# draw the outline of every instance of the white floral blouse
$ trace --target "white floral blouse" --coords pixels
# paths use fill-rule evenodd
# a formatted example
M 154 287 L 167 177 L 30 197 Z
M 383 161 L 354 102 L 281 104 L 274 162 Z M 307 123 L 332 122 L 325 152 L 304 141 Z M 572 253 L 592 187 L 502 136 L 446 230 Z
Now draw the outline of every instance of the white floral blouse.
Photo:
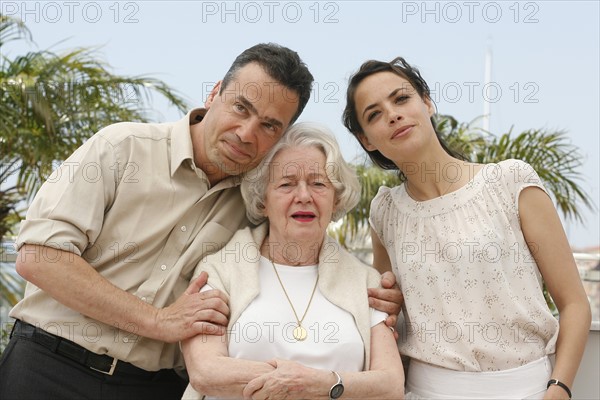
M 413 200 L 407 193 L 404 184 L 394 188 L 381 187 L 371 206 L 370 222 L 386 249 L 405 298 L 404 310 L 405 324 L 400 337 L 400 349 L 402 354 L 430 364 L 461 371 L 496 371 L 518 367 L 553 353 L 558 332 L 558 323 L 549 310 L 543 295 L 541 275 L 522 234 L 518 211 L 518 196 L 525 187 L 534 186 L 544 189 L 540 179 L 531 166 L 520 160 L 508 160 L 495 164 L 487 164 L 463 187 L 449 194 L 423 202 Z

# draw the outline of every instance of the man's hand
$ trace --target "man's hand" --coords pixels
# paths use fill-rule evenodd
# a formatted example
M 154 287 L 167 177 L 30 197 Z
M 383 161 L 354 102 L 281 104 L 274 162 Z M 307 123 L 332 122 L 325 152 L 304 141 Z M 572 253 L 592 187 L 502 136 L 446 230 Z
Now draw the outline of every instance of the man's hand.
M 389 316 L 386 320 L 386 325 L 391 328 L 395 328 L 397 323 L 397 318 L 402 306 L 404 300 L 401 292 L 396 282 L 396 277 L 391 271 L 387 271 L 382 276 L 381 284 L 382 288 L 368 288 L 369 302 L 370 306 L 382 312 L 386 312 Z M 398 333 L 394 331 L 394 336 L 398 339 Z
M 224 335 L 228 321 L 229 310 L 226 295 L 218 290 L 211 290 L 200 293 L 199 290 L 207 283 L 208 274 L 203 271 L 198 278 L 192 281 L 186 290 L 173 304 L 158 310 L 155 321 L 157 329 L 160 330 L 163 341 L 171 343 L 177 342 L 199 334 Z

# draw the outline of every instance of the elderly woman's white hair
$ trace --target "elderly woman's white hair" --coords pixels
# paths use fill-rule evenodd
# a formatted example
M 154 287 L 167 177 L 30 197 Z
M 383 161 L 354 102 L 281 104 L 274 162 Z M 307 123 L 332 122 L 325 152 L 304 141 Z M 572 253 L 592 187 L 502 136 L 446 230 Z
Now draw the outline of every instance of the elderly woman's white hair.
M 265 221 L 264 210 L 264 202 L 266 195 L 266 190 L 270 177 L 269 173 L 273 158 L 283 149 L 302 147 L 314 147 L 322 150 L 326 158 L 325 171 L 335 190 L 335 205 L 332 218 L 333 222 L 340 218 L 358 203 L 360 195 L 360 185 L 356 174 L 343 159 L 337 142 L 330 130 L 324 126 L 316 123 L 305 122 L 293 124 L 286 132 L 281 139 L 267 154 L 260 164 L 253 170 L 246 174 L 241 185 L 241 192 L 246 206 L 248 219 L 255 224 Z

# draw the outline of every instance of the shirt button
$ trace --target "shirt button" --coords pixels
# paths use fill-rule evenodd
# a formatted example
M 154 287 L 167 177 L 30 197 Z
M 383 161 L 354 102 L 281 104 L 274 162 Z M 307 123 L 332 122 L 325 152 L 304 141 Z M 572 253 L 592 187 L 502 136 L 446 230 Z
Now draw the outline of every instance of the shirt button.
M 123 340 L 124 343 L 128 343 L 128 341 L 129 341 L 127 337 L 126 336 Z
M 147 298 L 146 300 L 146 297 L 142 297 L 141 300 L 145 302 L 146 302 Z
M 160 265 L 162 266 L 160 267 L 162 271 L 165 271 L 167 268 L 167 266 L 163 264 L 164 265 Z
M 186 232 L 187 229 L 185 225 L 184 226 L 180 226 L 182 227 L 180 228 L 182 232 Z

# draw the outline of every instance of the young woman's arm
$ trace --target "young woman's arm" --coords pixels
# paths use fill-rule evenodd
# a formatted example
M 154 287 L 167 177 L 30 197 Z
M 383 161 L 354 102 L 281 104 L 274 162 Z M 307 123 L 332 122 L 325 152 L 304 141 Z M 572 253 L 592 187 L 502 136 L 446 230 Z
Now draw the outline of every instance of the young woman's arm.
M 551 377 L 560 381 L 571 387 L 581 360 L 590 328 L 591 316 L 590 306 L 584 289 L 581 282 L 573 255 L 559 218 L 550 198 L 540 189 L 536 187 L 529 187 L 522 191 L 519 198 L 519 211 L 523 233 L 533 256 L 539 268 L 549 292 L 553 299 L 559 311 L 559 322 L 560 326 L 557 344 L 556 361 Z M 566 392 L 558 386 L 553 385 L 548 389 L 547 398 L 568 398 Z
M 387 251 L 381 242 L 375 231 L 371 227 L 371 233 L 373 253 L 373 266 L 382 276 L 381 284 L 382 288 L 368 288 L 369 302 L 370 306 L 389 315 L 386 321 L 386 325 L 391 328 L 395 328 L 398 320 L 398 316 L 402 308 L 404 301 L 403 296 L 396 281 L 396 278 L 392 271 L 391 263 Z M 398 335 L 395 331 L 394 335 L 397 339 Z
M 392 271 L 391 262 L 388 253 L 375 231 L 371 227 L 371 236 L 373 252 L 373 267 L 377 269 L 382 275 L 387 271 Z

